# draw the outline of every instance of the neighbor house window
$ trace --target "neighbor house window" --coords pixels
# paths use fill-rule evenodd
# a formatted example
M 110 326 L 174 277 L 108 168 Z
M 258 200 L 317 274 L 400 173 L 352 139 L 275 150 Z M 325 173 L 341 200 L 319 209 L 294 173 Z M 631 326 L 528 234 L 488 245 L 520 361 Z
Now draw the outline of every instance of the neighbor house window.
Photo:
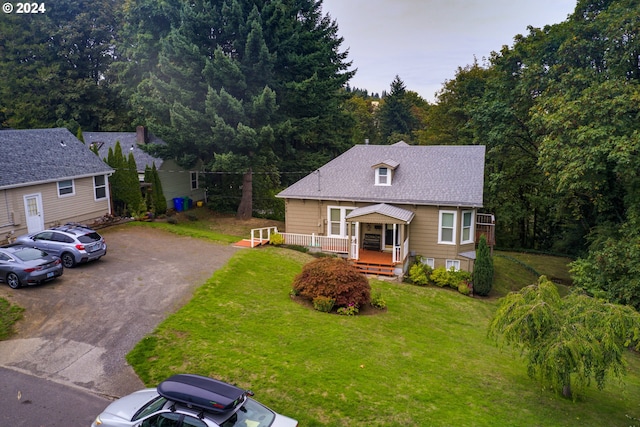
M 439 226 L 439 230 L 438 243 L 447 244 L 455 244 L 456 234 L 455 228 L 456 220 L 456 211 L 440 211 Z
M 101 200 L 107 198 L 106 178 L 104 175 L 94 176 L 94 192 L 95 200 Z
M 191 186 L 191 190 L 195 190 L 199 188 L 198 185 L 198 172 L 194 171 L 191 171 L 190 174 Z
M 392 185 L 391 184 L 391 172 L 388 167 L 387 169 L 386 167 L 381 167 L 376 169 L 376 180 L 375 185 L 384 186 Z
M 459 260 L 455 260 L 447 259 L 446 262 L 446 269 L 448 270 L 452 268 L 456 271 L 459 271 L 460 269 L 460 262 Z
M 474 241 L 473 226 L 473 211 L 463 211 L 462 214 L 461 240 L 460 244 L 466 244 L 475 242 Z
M 328 207 L 328 226 L 327 235 L 335 237 L 346 237 L 348 232 L 346 217 L 355 208 L 351 207 Z
M 59 181 L 58 184 L 58 192 L 59 196 L 72 195 L 74 194 L 74 184 L 73 180 L 65 180 L 63 181 Z

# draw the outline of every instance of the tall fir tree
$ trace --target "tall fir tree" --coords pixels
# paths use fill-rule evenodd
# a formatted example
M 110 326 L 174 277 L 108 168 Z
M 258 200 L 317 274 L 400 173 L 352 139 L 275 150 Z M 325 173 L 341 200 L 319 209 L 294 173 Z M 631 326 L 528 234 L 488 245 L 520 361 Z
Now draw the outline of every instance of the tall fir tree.
M 493 262 L 487 242 L 486 238 L 483 234 L 479 241 L 476 253 L 476 258 L 473 271 L 473 281 L 474 293 L 481 296 L 487 296 L 490 292 L 492 288 L 494 272 Z

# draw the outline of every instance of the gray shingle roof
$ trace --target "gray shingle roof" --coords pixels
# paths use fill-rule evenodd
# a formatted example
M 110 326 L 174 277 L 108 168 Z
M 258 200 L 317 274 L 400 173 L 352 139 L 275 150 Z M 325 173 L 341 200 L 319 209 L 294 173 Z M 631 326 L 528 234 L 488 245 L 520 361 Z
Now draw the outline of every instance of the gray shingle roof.
M 352 219 L 375 213 L 383 215 L 402 221 L 406 223 L 410 223 L 414 216 L 414 212 L 397 207 L 382 203 L 383 204 L 377 204 L 355 209 L 346 216 L 346 219 Z
M 139 171 L 144 171 L 146 166 L 152 167 L 155 162 L 156 168 L 160 168 L 164 160 L 152 156 L 141 149 L 136 140 L 136 132 L 84 132 L 83 137 L 87 145 L 94 143 L 100 143 L 98 151 L 101 159 L 107 158 L 109 149 L 110 148 L 114 149 L 119 140 L 124 157 L 128 157 L 129 152 L 133 152 L 136 165 Z M 151 134 L 149 134 L 149 144 L 165 144 L 165 142 Z
M 404 143 L 399 143 L 389 146 L 367 145 L 357 145 L 278 194 L 279 198 L 334 200 L 359 202 L 482 207 L 483 202 L 484 166 L 485 146 L 411 146 Z M 399 163 L 392 176 L 392 186 L 375 186 L 375 171 L 371 166 L 383 163 L 392 160 Z
M 113 170 L 97 156 L 84 144 L 65 128 L 55 128 L 51 129 L 17 130 L 0 130 L 0 189 L 5 188 L 17 187 L 39 183 L 49 182 L 111 173 Z

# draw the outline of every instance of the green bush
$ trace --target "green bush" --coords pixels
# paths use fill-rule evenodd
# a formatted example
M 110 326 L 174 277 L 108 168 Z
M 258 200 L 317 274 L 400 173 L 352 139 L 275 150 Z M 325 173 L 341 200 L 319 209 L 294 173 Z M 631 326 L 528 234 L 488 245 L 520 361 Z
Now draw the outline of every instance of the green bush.
M 275 233 L 270 235 L 270 244 L 274 245 L 275 246 L 279 246 L 283 244 L 285 240 L 283 235 L 279 233 Z
M 493 265 L 493 261 L 490 254 L 489 248 L 487 244 L 485 236 L 481 236 L 476 254 L 476 258 L 473 276 L 474 290 L 476 294 L 483 296 L 487 296 L 490 292 L 492 288 L 494 271 Z
M 413 284 L 424 286 L 428 284 L 433 270 L 430 266 L 419 261 L 412 265 L 409 271 L 409 278 Z
M 430 281 L 435 285 L 441 287 L 449 286 L 452 282 L 452 276 L 448 270 L 444 267 L 439 267 L 434 269 L 431 275 Z
M 335 300 L 327 297 L 321 296 L 319 296 L 313 299 L 313 305 L 316 310 L 322 312 L 329 313 L 333 309 L 335 302 Z
M 345 307 L 351 304 L 362 306 L 370 303 L 370 286 L 366 277 L 357 269 L 340 258 L 319 258 L 305 265 L 300 273 L 295 277 L 292 288 L 302 297 L 311 301 L 320 296 L 326 297 L 334 300 L 337 307 Z
M 341 307 L 337 309 L 337 313 L 341 315 L 352 316 L 356 316 L 359 312 L 359 306 L 356 304 L 352 303 L 344 307 Z
M 374 306 L 373 307 L 381 310 L 387 307 L 387 303 L 386 302 L 382 296 L 381 291 L 377 290 L 371 297 L 371 306 Z
M 458 286 L 458 290 L 461 294 L 466 295 L 470 295 L 471 293 L 471 291 L 470 282 L 469 282 L 464 281 L 460 282 Z

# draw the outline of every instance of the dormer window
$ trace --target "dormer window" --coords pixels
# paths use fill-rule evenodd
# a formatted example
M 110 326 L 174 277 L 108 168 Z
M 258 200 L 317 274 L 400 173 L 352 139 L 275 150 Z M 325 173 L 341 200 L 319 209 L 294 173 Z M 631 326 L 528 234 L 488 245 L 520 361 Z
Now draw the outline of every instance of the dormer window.
M 376 185 L 384 186 L 392 184 L 391 183 L 391 174 L 389 169 L 385 167 L 379 167 L 376 171 Z
M 372 166 L 375 170 L 375 186 L 388 186 L 392 185 L 392 181 L 394 170 L 399 166 L 398 162 L 391 160 L 386 160 L 383 162 L 379 163 Z

